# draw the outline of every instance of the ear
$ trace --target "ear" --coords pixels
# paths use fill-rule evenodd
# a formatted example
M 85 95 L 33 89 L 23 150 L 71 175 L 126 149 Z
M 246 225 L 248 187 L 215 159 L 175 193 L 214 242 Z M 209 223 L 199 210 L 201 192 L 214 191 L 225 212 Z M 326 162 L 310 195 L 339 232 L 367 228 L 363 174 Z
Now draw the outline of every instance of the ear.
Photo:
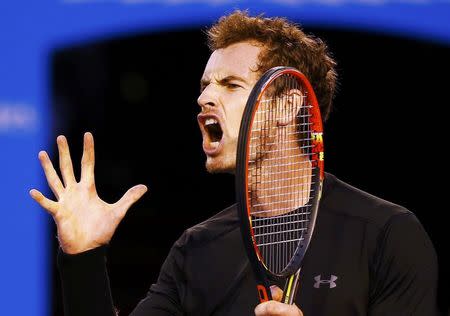
M 298 89 L 291 89 L 282 97 L 280 99 L 277 103 L 277 111 L 278 115 L 277 122 L 277 126 L 286 126 L 295 121 L 297 115 L 304 103 L 305 95 Z

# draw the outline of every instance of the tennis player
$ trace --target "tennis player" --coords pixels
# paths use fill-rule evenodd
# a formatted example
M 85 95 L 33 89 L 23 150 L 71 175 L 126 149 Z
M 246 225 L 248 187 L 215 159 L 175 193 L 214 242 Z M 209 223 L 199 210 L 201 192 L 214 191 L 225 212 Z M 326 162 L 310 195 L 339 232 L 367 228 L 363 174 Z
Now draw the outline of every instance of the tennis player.
M 259 304 L 253 275 L 242 244 L 235 206 L 231 206 L 206 221 L 186 230 L 174 244 L 161 269 L 159 277 L 132 313 L 133 316 L 154 315 L 280 315 L 333 316 L 366 315 L 377 316 L 400 315 L 437 316 L 437 259 L 432 243 L 414 214 L 404 208 L 352 187 L 330 174 L 326 174 L 320 207 L 313 237 L 303 264 L 299 291 L 293 306 L 280 303 L 282 281 L 273 279 L 272 293 L 274 300 Z M 243 110 L 252 87 L 265 70 L 278 65 L 296 67 L 309 78 L 316 92 L 324 120 L 329 116 L 336 83 L 335 64 L 322 40 L 307 35 L 295 24 L 280 18 L 253 17 L 244 12 L 237 11 L 222 18 L 208 30 L 208 42 L 212 52 L 201 79 L 201 93 L 198 99 L 200 113 L 198 119 L 203 138 L 203 149 L 206 155 L 206 168 L 210 173 L 234 172 L 239 128 Z M 39 157 L 49 185 L 57 200 L 46 199 L 38 190 L 31 190 L 30 195 L 52 215 L 56 223 L 60 245 L 58 260 L 62 283 L 65 315 L 117 315 L 111 295 L 106 267 L 106 248 L 120 222 L 128 210 L 147 190 L 146 186 L 138 185 L 128 190 L 118 202 L 109 205 L 97 196 L 94 178 L 94 141 L 90 132 L 84 135 L 84 146 L 80 181 L 76 181 L 67 142 L 64 136 L 58 136 L 59 164 L 62 180 L 57 174 L 46 152 L 40 152 Z

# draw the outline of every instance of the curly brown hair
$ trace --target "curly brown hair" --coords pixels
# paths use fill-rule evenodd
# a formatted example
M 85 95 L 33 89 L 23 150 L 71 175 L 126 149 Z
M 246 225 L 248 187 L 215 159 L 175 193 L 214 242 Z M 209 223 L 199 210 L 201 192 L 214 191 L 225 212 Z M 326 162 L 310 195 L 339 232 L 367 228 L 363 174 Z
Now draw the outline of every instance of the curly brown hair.
M 337 80 L 337 74 L 335 70 L 336 63 L 331 56 L 325 43 L 320 39 L 304 33 L 299 26 L 283 18 L 267 18 L 262 15 L 252 17 L 245 11 L 236 10 L 229 15 L 223 17 L 207 31 L 208 45 L 211 51 L 227 47 L 233 44 L 246 41 L 255 41 L 263 45 L 264 49 L 259 56 L 259 63 L 257 71 L 261 74 L 274 66 L 290 66 L 298 69 L 309 79 L 315 91 L 321 109 L 323 121 L 326 121 L 331 111 L 333 98 Z

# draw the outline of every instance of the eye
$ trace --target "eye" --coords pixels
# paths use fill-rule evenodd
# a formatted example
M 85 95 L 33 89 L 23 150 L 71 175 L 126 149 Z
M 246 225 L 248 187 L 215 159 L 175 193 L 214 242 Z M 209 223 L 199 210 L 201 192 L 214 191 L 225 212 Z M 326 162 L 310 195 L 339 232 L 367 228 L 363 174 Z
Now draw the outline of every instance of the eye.
M 234 83 L 227 83 L 227 88 L 230 89 L 234 90 L 240 88 L 242 88 L 242 86 L 238 84 Z

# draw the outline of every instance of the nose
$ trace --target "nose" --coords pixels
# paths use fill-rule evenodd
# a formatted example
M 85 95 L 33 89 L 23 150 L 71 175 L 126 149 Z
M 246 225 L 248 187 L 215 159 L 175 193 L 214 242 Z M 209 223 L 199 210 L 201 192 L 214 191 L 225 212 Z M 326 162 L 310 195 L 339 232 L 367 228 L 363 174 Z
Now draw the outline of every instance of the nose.
M 202 92 L 198 98 L 197 101 L 198 105 L 201 107 L 202 111 L 210 107 L 215 107 L 217 104 L 217 94 L 214 90 L 212 84 L 209 84 Z

